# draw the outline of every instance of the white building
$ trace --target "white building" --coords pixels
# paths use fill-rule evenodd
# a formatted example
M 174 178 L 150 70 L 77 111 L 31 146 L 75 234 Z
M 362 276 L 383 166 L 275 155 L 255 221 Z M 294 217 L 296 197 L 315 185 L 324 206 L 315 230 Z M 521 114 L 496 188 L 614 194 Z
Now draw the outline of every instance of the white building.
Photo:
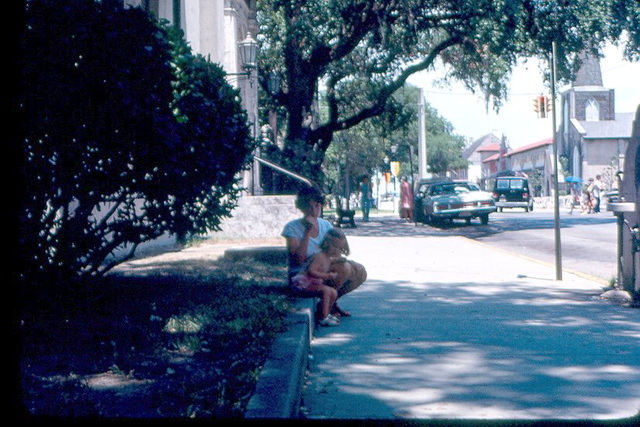
M 252 69 L 250 79 L 247 75 L 242 63 L 239 46 L 249 35 L 255 40 L 259 30 L 256 18 L 256 0 L 124 0 L 125 5 L 144 8 L 161 20 L 165 20 L 174 25 L 178 22 L 192 51 L 202 55 L 223 68 L 229 76 L 228 82 L 240 89 L 243 107 L 246 111 L 253 136 L 259 135 L 258 112 L 258 94 L 257 71 Z M 251 194 L 261 194 L 258 175 L 259 166 L 254 163 L 254 168 L 244 173 L 242 185 Z

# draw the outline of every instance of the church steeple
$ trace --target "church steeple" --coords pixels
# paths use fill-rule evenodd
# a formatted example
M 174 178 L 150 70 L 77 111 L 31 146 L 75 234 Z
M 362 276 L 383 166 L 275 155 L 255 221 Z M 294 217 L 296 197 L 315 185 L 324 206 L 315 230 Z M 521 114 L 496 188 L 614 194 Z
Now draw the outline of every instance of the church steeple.
M 581 65 L 572 84 L 573 87 L 590 86 L 596 86 L 603 87 L 602 75 L 599 58 L 598 58 L 587 52 L 583 52 L 579 54 L 579 60 L 581 61 Z
M 563 93 L 563 120 L 568 127 L 568 121 L 573 118 L 582 121 L 594 121 L 615 120 L 614 90 L 605 88 L 603 85 L 602 73 L 599 58 L 586 51 L 584 51 L 579 54 L 581 64 L 571 85 L 571 88 Z

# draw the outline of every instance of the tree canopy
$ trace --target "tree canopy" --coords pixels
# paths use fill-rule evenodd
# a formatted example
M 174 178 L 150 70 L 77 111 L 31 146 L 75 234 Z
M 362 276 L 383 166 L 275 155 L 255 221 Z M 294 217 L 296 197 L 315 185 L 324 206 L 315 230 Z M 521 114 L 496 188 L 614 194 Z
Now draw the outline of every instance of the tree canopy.
M 396 92 L 387 104 L 385 111 L 373 120 L 364 121 L 354 127 L 336 133 L 331 145 L 327 150 L 323 166 L 326 187 L 340 194 L 345 194 L 347 189 L 357 190 L 357 184 L 363 176 L 370 175 L 376 171 L 381 172 L 388 170 L 389 165 L 384 163 L 384 159 L 400 161 L 400 175 L 414 176 L 418 168 L 418 118 L 420 89 L 414 86 L 407 85 Z M 425 107 L 425 135 L 428 142 L 428 169 L 435 174 L 442 174 L 453 169 L 466 167 L 467 163 L 462 158 L 462 152 L 465 146 L 465 138 L 454 133 L 453 126 L 426 102 Z M 395 152 L 390 148 L 395 146 Z
M 577 66 L 577 53 L 587 49 L 598 55 L 604 40 L 619 42 L 624 34 L 628 34 L 625 50 L 628 59 L 640 59 L 640 4 L 635 0 L 392 0 L 381 2 L 354 0 L 265 0 L 258 2 L 258 18 L 261 28 L 259 65 L 264 89 L 271 74 L 281 75 L 283 83 L 279 91 L 271 95 L 272 101 L 286 110 L 286 156 L 306 151 L 306 157 L 291 165 L 301 172 L 301 163 L 312 171 L 319 171 L 322 159 L 336 132 L 350 128 L 382 113 L 391 97 L 413 73 L 439 66 L 446 68 L 446 80 L 457 79 L 483 97 L 488 105 L 497 110 L 506 96 L 510 73 L 520 57 L 549 58 L 553 40 L 557 45 L 557 68 L 560 79 L 570 79 Z M 315 106 L 319 92 L 327 92 L 326 112 L 319 121 Z

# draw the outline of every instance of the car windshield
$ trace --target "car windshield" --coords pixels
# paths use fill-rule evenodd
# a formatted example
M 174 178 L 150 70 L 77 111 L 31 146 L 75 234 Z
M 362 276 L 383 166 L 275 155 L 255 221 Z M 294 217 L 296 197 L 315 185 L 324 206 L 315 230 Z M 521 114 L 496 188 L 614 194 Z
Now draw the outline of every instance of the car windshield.
M 524 180 L 522 179 L 498 179 L 496 183 L 496 188 L 499 189 L 522 189 L 524 186 Z
M 445 184 L 434 185 L 431 191 L 431 195 L 451 195 L 458 194 L 467 193 L 471 191 L 479 191 L 479 188 L 473 184 L 469 183 L 449 183 Z

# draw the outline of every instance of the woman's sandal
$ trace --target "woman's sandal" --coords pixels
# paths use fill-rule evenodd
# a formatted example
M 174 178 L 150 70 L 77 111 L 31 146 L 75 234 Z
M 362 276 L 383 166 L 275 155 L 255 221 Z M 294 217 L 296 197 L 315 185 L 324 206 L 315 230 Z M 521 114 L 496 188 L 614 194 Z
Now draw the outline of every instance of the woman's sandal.
M 340 324 L 340 320 L 334 316 L 330 314 L 327 317 L 319 321 L 319 324 L 323 326 L 339 326 Z
M 332 309 L 332 314 L 337 315 L 341 317 L 350 317 L 351 315 L 351 313 L 342 309 L 336 304 L 335 303 Z

